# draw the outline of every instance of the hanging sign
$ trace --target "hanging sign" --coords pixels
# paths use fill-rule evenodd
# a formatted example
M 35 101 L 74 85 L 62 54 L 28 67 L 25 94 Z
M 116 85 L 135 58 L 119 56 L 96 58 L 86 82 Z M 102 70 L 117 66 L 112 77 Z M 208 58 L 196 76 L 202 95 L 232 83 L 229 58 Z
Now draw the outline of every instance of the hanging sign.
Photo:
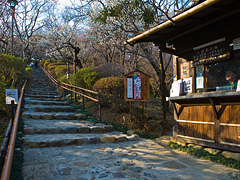
M 6 89 L 6 104 L 11 104 L 12 99 L 14 102 L 14 104 L 18 104 L 18 89 Z
M 221 43 L 205 47 L 201 49 L 197 50 L 196 49 L 192 55 L 191 59 L 193 60 L 191 65 L 194 67 L 200 65 L 207 64 L 230 58 L 230 49 L 229 44 L 230 43 L 225 42 Z
M 190 77 L 190 62 L 183 62 L 185 63 L 181 63 L 180 65 L 181 79 Z

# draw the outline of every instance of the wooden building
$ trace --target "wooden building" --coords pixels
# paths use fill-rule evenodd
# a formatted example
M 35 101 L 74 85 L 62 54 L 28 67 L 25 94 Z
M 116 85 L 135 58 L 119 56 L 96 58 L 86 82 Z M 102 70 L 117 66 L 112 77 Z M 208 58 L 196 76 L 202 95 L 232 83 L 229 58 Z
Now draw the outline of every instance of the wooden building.
M 201 3 L 167 21 L 137 36 L 127 40 L 126 44 L 134 44 L 140 42 L 152 42 L 159 47 L 160 51 L 175 55 L 173 73 L 175 78 L 174 83 L 175 83 L 174 90 L 179 92 L 175 93 L 174 97 L 170 97 L 174 110 L 175 127 L 174 128 L 174 138 L 184 142 L 193 143 L 206 146 L 240 152 L 240 92 L 237 86 L 240 75 L 240 0 L 206 0 Z M 230 70 L 235 76 L 234 82 L 225 75 Z M 179 90 L 183 87 L 183 91 Z

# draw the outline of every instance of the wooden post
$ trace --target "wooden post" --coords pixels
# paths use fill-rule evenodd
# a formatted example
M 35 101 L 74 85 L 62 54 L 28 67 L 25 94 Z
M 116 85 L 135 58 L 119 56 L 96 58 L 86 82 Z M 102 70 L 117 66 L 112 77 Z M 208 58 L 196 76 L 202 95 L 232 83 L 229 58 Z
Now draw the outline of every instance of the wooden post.
M 73 62 L 74 68 L 73 66 L 74 76 L 76 73 L 76 61 L 77 55 L 75 51 L 74 52 L 74 64 Z M 76 94 L 75 91 L 76 93 L 76 88 L 72 89 L 74 90 L 74 101 L 76 104 L 77 100 L 76 98 Z M 74 85 L 76 85 L 76 82 L 74 82 Z
M 144 112 L 144 101 L 142 101 L 142 103 L 141 107 Z
M 133 102 L 131 100 L 130 103 L 130 111 L 132 111 Z
M 220 141 L 220 119 L 218 113 L 218 111 L 216 107 L 216 104 L 212 98 L 209 99 L 209 100 L 211 103 L 212 107 L 215 117 L 215 143 L 219 143 Z

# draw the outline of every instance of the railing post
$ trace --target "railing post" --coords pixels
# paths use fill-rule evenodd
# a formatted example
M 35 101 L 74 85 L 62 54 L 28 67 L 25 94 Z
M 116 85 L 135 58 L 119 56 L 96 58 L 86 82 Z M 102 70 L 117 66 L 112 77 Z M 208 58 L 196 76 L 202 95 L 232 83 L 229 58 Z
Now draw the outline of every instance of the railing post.
M 77 101 L 76 97 L 77 98 L 75 91 L 76 93 L 76 88 L 74 88 L 74 100 L 75 104 Z
M 82 109 L 84 113 L 85 109 L 85 100 L 84 96 L 82 96 L 83 109 Z M 82 90 L 83 95 L 84 95 L 84 92 L 86 91 Z
M 70 87 L 71 89 L 71 91 L 70 98 L 72 104 L 72 87 Z
M 63 87 L 63 97 L 65 100 L 65 89 Z M 65 87 L 64 83 L 63 86 L 64 87 Z
M 99 101 L 98 99 L 99 107 L 99 122 L 101 122 L 101 95 L 99 91 L 98 97 Z
M 57 83 L 58 95 L 60 95 L 60 82 L 58 81 Z
M 11 103 L 11 114 L 12 124 L 12 126 L 14 121 L 15 115 L 15 109 L 14 100 L 12 100 Z

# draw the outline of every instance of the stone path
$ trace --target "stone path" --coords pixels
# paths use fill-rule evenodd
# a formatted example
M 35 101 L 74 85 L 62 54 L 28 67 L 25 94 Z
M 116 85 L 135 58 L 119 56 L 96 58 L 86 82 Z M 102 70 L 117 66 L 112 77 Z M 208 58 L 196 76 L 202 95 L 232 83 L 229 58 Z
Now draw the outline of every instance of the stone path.
M 103 124 L 94 124 L 88 121 L 87 116 L 80 113 L 75 113 L 73 108 L 72 108 L 58 96 L 57 92 L 48 83 L 48 81 L 38 68 L 33 70 L 33 81 L 28 92 L 26 92 L 23 116 L 24 124 L 24 143 L 22 147 L 24 158 L 22 173 L 24 180 L 92 180 L 96 179 L 105 180 L 119 179 L 146 180 L 185 180 L 189 179 L 224 180 L 236 180 L 240 178 L 239 171 L 204 160 L 194 158 L 188 155 L 160 145 L 156 141 L 139 138 L 137 135 L 128 136 L 114 130 L 112 126 L 107 126 Z

